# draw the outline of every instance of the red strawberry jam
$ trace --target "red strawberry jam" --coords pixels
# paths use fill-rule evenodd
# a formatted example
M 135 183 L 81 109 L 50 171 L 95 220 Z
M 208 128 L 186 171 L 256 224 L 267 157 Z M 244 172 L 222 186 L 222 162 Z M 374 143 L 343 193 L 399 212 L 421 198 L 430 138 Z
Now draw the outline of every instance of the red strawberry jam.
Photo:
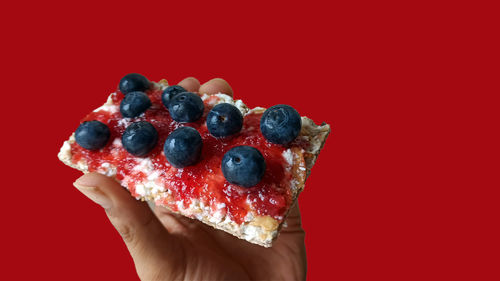
M 230 217 L 235 222 L 242 223 L 248 211 L 252 210 L 259 215 L 268 215 L 280 221 L 292 202 L 290 187 L 291 177 L 290 165 L 283 156 L 283 152 L 289 148 L 270 143 L 261 134 L 259 126 L 262 114 L 252 113 L 245 115 L 242 132 L 226 138 L 215 138 L 208 132 L 205 117 L 219 97 L 213 96 L 205 100 L 205 110 L 203 116 L 198 121 L 191 123 L 180 123 L 173 120 L 161 101 L 161 89 L 147 90 L 147 94 L 151 100 L 152 105 L 144 114 L 135 118 L 122 118 L 118 107 L 124 95 L 119 92 L 112 94 L 113 110 L 103 109 L 90 113 L 82 121 L 98 120 L 108 125 L 111 132 L 110 140 L 106 147 L 98 151 L 86 150 L 75 143 L 71 144 L 72 160 L 75 164 L 82 159 L 86 160 L 90 171 L 102 171 L 107 164 L 116 167 L 116 178 L 126 184 L 132 194 L 138 198 L 135 182 L 145 182 L 150 175 L 136 168 L 138 161 L 144 159 L 129 154 L 121 145 L 121 136 L 125 129 L 130 123 L 138 121 L 148 121 L 157 129 L 159 136 L 158 145 L 146 156 L 150 159 L 157 176 L 156 180 L 162 186 L 169 190 L 169 197 L 156 201 L 178 212 L 178 205 L 174 203 L 181 201 L 185 209 L 196 199 L 213 210 L 220 210 Z M 226 181 L 221 170 L 221 162 L 224 155 L 230 148 L 240 145 L 248 145 L 257 148 L 263 155 L 266 161 L 266 171 L 261 181 L 250 189 L 231 184 Z M 198 130 L 203 140 L 201 159 L 197 164 L 179 169 L 171 166 L 167 161 L 163 151 L 163 145 L 169 133 L 181 126 L 190 126 Z M 296 141 L 293 146 L 304 146 Z

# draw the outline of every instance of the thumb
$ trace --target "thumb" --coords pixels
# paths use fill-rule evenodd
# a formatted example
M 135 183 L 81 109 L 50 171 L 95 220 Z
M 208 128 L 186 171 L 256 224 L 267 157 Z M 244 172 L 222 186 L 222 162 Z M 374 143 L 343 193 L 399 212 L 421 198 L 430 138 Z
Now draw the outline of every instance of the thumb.
M 128 191 L 121 186 L 113 179 L 97 173 L 90 173 L 82 176 L 74 182 L 74 186 L 87 197 L 104 208 L 110 221 L 123 239 L 134 261 L 138 275 L 142 278 L 155 273 L 160 267 L 164 270 L 169 267 L 173 268 L 173 261 L 179 254 L 178 245 L 175 245 L 172 237 L 159 221 L 145 202 L 138 201 L 131 196 Z

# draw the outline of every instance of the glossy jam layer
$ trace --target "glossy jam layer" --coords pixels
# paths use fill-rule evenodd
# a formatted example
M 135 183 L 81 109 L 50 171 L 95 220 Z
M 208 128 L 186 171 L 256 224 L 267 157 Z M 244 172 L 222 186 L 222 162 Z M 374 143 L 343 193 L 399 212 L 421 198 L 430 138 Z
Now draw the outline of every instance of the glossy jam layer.
M 230 217 L 234 221 L 241 224 L 250 209 L 260 215 L 268 215 L 278 220 L 282 219 L 291 203 L 290 181 L 292 176 L 290 166 L 282 154 L 288 148 L 267 142 L 260 132 L 259 125 L 262 114 L 250 113 L 245 116 L 243 128 L 241 132 L 233 136 L 225 138 L 214 138 L 208 131 L 205 123 L 207 114 L 218 97 L 213 96 L 205 101 L 205 111 L 203 117 L 195 123 L 180 123 L 173 120 L 161 102 L 161 90 L 151 90 L 147 92 L 153 104 L 145 113 L 136 118 L 122 118 L 119 111 L 100 110 L 89 114 L 82 121 L 98 120 L 108 125 L 111 131 L 111 138 L 106 147 L 98 151 L 91 151 L 84 149 L 75 143 L 71 144 L 72 160 L 75 164 L 82 159 L 86 160 L 90 171 L 102 170 L 103 164 L 108 163 L 117 168 L 117 179 L 122 180 L 126 179 L 127 187 L 134 196 L 138 196 L 134 183 L 144 182 L 151 172 L 138 171 L 133 169 L 141 159 L 130 154 L 120 145 L 116 145 L 126 127 L 131 123 L 137 121 L 148 121 L 158 130 L 159 136 L 158 144 L 148 155 L 158 176 L 157 180 L 163 186 L 170 191 L 170 196 L 157 203 L 169 206 L 173 210 L 178 211 L 177 202 L 182 202 L 183 207 L 188 207 L 192 202 L 197 200 L 212 209 Z M 267 167 L 265 174 L 260 183 L 250 188 L 245 188 L 228 183 L 223 176 L 221 169 L 221 161 L 224 153 L 233 147 L 240 145 L 249 145 L 258 148 L 265 158 Z M 203 140 L 203 145 L 201 159 L 196 165 L 178 169 L 168 163 L 163 152 L 163 144 L 170 132 L 181 126 L 190 126 L 198 130 Z M 123 97 L 122 92 L 112 94 L 113 105 L 119 105 Z

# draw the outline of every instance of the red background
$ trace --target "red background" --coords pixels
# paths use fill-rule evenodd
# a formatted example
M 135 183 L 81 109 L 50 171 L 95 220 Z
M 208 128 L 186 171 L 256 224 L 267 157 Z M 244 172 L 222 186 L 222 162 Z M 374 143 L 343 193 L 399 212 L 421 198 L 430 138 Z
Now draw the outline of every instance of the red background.
M 498 101 L 498 47 L 497 10 L 485 3 L 401 1 L 314 1 L 303 2 L 231 1 L 212 3 L 132 2 L 76 2 L 72 1 L 8 4 L 1 9 L 2 43 L 2 158 L 4 162 L 2 192 L 1 268 L 4 280 L 136 280 L 134 266 L 124 245 L 100 208 L 82 196 L 71 184 L 81 173 L 60 163 L 56 156 L 61 144 L 76 128 L 79 119 L 102 103 L 124 74 L 137 71 L 156 81 L 164 77 L 173 84 L 187 76 L 195 76 L 202 82 L 221 76 L 231 83 L 237 98 L 241 98 L 251 107 L 287 103 L 317 122 L 329 122 L 333 130 L 300 198 L 307 247 L 309 280 L 419 280 L 468 279 L 481 280 L 498 278 L 498 174 Z

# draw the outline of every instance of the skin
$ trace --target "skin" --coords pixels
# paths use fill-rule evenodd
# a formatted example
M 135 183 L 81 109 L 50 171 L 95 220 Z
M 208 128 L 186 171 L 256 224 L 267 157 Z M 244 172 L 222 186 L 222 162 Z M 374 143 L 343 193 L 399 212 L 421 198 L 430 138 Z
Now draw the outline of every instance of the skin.
M 280 235 L 271 248 L 265 248 L 248 242 L 194 220 L 174 214 L 162 207 L 155 207 L 153 211 L 147 203 L 136 200 L 113 179 L 97 173 L 90 173 L 84 175 L 75 181 L 74 186 L 90 199 L 103 207 L 108 218 L 123 239 L 134 261 L 137 273 L 141 280 L 306 280 L 306 256 L 304 240 L 305 233 L 302 227 L 298 204 L 294 205 L 286 221 L 288 226 L 283 228 Z M 221 78 L 215 78 L 201 85 L 197 79 L 189 77 L 178 83 L 189 91 L 213 94 L 220 92 L 233 96 L 233 92 L 229 84 Z

